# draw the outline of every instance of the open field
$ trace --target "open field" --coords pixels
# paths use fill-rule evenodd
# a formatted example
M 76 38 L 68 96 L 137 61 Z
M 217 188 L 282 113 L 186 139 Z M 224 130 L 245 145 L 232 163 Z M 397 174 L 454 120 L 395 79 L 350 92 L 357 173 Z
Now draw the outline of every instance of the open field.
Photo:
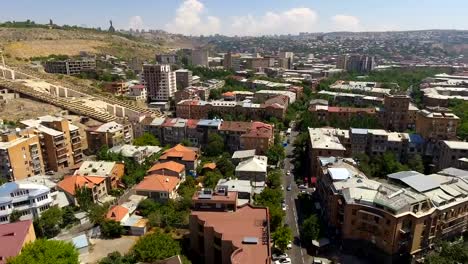
M 16 121 L 26 119 L 35 118 L 39 116 L 48 115 L 53 115 L 58 113 L 63 110 L 52 105 L 39 102 L 28 99 L 23 98 L 19 98 L 10 101 L 4 106 L 0 106 L 0 119 L 11 121 Z

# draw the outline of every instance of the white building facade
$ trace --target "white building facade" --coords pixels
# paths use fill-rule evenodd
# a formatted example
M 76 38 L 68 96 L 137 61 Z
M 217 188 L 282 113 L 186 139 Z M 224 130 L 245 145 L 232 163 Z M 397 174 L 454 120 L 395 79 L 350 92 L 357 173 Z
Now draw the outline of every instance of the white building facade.
M 143 66 L 143 71 L 145 83 L 147 90 L 147 96 L 148 102 L 157 101 L 169 101 L 174 95 L 177 89 L 176 84 L 176 77 L 175 72 L 171 70 L 171 65 L 152 65 L 148 64 Z

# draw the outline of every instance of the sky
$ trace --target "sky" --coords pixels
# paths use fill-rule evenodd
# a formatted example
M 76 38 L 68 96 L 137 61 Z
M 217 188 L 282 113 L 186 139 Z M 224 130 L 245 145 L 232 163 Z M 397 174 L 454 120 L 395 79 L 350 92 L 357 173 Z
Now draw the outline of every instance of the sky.
M 208 35 L 215 34 L 249 36 L 280 34 L 297 34 L 301 32 L 364 31 L 382 31 L 436 29 L 468 29 L 468 0 L 272 0 L 108 0 L 84 0 L 74 1 L 52 0 L 16 0 L 3 2 L 0 12 L 0 21 L 19 21 L 30 19 L 39 23 L 48 23 L 49 19 L 60 25 L 66 24 L 83 26 L 108 28 L 111 19 L 116 29 L 161 29 L 173 33 L 179 33 L 187 35 Z

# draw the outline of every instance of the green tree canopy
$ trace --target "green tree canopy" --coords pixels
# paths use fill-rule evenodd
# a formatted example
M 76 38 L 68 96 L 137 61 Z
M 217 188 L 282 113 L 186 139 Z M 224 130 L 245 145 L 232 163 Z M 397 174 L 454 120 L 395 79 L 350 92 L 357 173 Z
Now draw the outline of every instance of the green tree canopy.
M 144 236 L 139 239 L 133 248 L 133 253 L 137 261 L 146 262 L 154 262 L 160 260 L 162 260 L 181 253 L 181 248 L 178 242 L 173 239 L 169 234 L 158 232 L 160 233 L 151 233 Z
M 286 156 L 284 147 L 279 143 L 272 145 L 267 151 L 266 155 L 268 158 L 268 163 L 271 164 L 276 165 L 279 161 L 284 160 L 284 159 Z
M 444 241 L 439 243 L 437 250 L 429 254 L 425 260 L 424 264 L 451 264 L 468 263 L 468 246 L 463 243 L 463 239 L 452 243 Z
M 224 178 L 230 178 L 234 177 L 235 171 L 235 167 L 232 162 L 228 153 L 224 153 L 216 162 L 216 166 Z
M 153 134 L 146 132 L 143 135 L 134 139 L 133 144 L 136 146 L 160 146 L 160 142 L 159 141 Z
M 291 242 L 292 238 L 293 238 L 291 229 L 288 227 L 284 226 L 276 229 L 276 231 L 272 234 L 272 238 L 275 246 L 283 252 L 287 249 L 287 245 Z
M 10 217 L 9 222 L 12 223 L 19 221 L 22 215 L 20 211 L 16 210 L 13 210 L 11 214 L 10 213 Z
M 97 204 L 93 204 L 93 205 L 89 207 L 88 213 L 88 217 L 92 224 L 100 224 L 105 221 L 104 220 L 109 208 L 109 204 L 106 203 L 106 204 L 101 205 Z
M 424 164 L 422 158 L 419 154 L 417 154 L 413 156 L 408 160 L 408 164 L 407 164 L 410 169 L 421 173 L 424 173 Z
M 94 204 L 92 196 L 92 191 L 91 189 L 86 187 L 87 186 L 82 186 L 84 187 L 79 187 L 75 189 L 75 197 L 80 208 L 85 211 L 88 211 L 90 207 Z
M 104 237 L 109 238 L 119 238 L 124 232 L 125 231 L 123 226 L 120 223 L 113 220 L 104 220 L 100 225 L 101 229 L 101 233 L 102 233 Z
M 320 225 L 318 217 L 315 215 L 311 215 L 306 219 L 303 221 L 301 228 L 302 232 L 302 236 L 307 243 L 311 243 L 311 241 L 319 238 L 320 232 Z
M 56 240 L 49 240 L 39 239 L 28 244 L 24 247 L 19 255 L 7 261 L 8 264 L 42 264 L 46 263 L 63 264 L 79 264 L 78 253 L 75 247 L 70 243 L 62 241 Z
M 223 178 L 223 176 L 219 171 L 215 170 L 216 171 L 208 171 L 205 175 L 203 179 L 203 183 L 204 187 L 209 188 L 214 188 L 219 180 Z
M 269 171 L 267 180 L 268 182 L 269 187 L 275 189 L 275 188 L 279 188 L 281 185 L 282 171 L 278 169 L 270 171 Z
M 221 155 L 224 151 L 224 139 L 219 135 L 215 133 L 211 133 L 208 137 L 208 142 L 205 149 L 205 153 L 207 156 L 214 157 Z
M 34 223 L 36 232 L 39 237 L 44 237 L 51 238 L 55 236 L 60 233 L 61 227 L 63 223 L 63 211 L 59 208 L 57 206 L 53 206 L 41 214 L 40 218 L 36 219 Z

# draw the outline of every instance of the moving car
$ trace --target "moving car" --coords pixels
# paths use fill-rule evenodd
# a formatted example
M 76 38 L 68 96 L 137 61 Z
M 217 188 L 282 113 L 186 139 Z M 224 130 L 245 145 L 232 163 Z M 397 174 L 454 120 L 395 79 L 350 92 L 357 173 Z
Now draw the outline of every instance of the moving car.
M 291 191 L 292 187 L 291 189 L 291 185 L 288 185 L 287 187 L 287 191 Z
M 282 210 L 285 211 L 287 210 L 287 205 L 286 204 L 282 204 Z
M 302 184 L 297 187 L 300 189 L 308 189 L 306 188 L 308 187 L 303 184 Z

